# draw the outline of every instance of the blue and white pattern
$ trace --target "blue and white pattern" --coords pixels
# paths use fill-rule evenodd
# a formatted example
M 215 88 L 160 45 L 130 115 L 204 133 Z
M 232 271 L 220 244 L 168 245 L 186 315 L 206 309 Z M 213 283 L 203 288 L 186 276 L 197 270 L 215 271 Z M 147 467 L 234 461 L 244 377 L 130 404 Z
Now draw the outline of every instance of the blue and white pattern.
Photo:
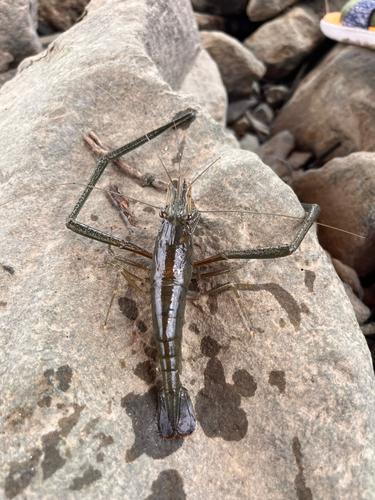
M 371 15 L 375 10 L 375 0 L 363 0 L 352 6 L 349 11 L 342 21 L 342 26 L 353 27 L 357 27 L 362 28 L 367 30 L 369 26 L 369 20 Z

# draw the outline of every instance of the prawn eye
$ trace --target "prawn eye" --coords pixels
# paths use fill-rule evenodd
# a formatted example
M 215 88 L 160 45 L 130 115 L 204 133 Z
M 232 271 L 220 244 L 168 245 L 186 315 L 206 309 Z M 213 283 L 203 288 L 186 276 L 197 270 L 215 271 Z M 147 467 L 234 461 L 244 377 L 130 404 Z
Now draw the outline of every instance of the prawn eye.
M 192 214 L 188 213 L 186 217 L 186 221 L 189 222 L 192 220 Z
M 165 210 L 161 210 L 159 214 L 159 217 L 167 220 L 168 219 L 168 215 Z

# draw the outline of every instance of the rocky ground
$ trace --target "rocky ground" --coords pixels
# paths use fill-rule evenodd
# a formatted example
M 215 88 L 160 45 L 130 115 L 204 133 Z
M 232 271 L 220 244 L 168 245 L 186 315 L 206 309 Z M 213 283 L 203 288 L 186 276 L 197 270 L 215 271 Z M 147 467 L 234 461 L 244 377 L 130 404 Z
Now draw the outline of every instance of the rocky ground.
M 86 489 L 86 498 L 211 499 L 375 499 L 373 425 L 374 380 L 364 339 L 375 359 L 375 51 L 331 42 L 320 33 L 319 21 L 326 11 L 324 0 L 192 0 L 193 14 L 187 0 L 156 2 L 105 0 L 14 0 L 4 4 L 6 14 L 0 18 L 0 152 L 7 162 L 3 170 L 4 199 L 48 184 L 84 178 L 93 153 L 83 147 L 82 134 L 93 128 L 116 146 L 125 140 L 119 129 L 121 119 L 133 140 L 140 133 L 111 98 L 92 85 L 109 88 L 127 109 L 135 109 L 148 130 L 183 106 L 201 106 L 195 125 L 184 132 L 182 144 L 190 175 L 216 154 L 222 156 L 221 168 L 210 171 L 196 190 L 196 199 L 218 209 L 222 201 L 242 208 L 247 200 L 256 209 L 294 215 L 298 208 L 292 189 L 302 203 L 318 203 L 322 209 L 320 223 L 362 235 L 364 239 L 321 226 L 316 230 L 323 253 L 309 234 L 299 256 L 283 264 L 257 265 L 239 275 L 242 281 L 255 283 L 245 304 L 257 332 L 253 344 L 243 343 L 244 329 L 240 319 L 234 326 L 223 298 L 187 308 L 197 319 L 186 325 L 186 383 L 196 405 L 200 436 L 166 445 L 155 437 L 153 388 L 157 367 L 151 338 L 142 340 L 150 321 L 147 304 L 126 293 L 113 320 L 125 321 L 134 338 L 125 340 L 116 332 L 103 351 L 98 313 L 89 314 L 94 302 L 103 310 L 108 297 L 99 298 L 94 278 L 83 298 L 78 291 L 79 266 L 74 256 L 88 248 L 69 234 L 67 255 L 60 250 L 67 241 L 62 224 L 72 197 L 47 200 L 48 214 L 35 202 L 26 214 L 21 200 L 5 213 L 10 226 L 1 259 L 7 299 L 1 299 L 7 328 L 2 352 L 8 352 L 4 369 L 4 449 L 8 450 L 2 467 L 5 498 L 76 498 Z M 283 236 L 288 229 L 284 219 L 218 222 L 205 219 L 196 246 L 215 251 L 238 240 L 246 247 L 249 235 L 256 246 Z M 134 209 L 145 228 L 139 239 L 147 246 L 152 235 L 151 211 Z M 91 220 L 110 226 L 111 214 L 91 206 Z M 173 166 L 174 137 L 161 143 Z M 153 172 L 156 166 L 141 152 L 135 159 Z M 329 0 L 331 10 L 340 10 L 345 0 Z M 142 199 L 144 189 L 136 185 L 129 194 Z M 88 251 L 94 261 L 102 248 L 90 245 Z M 92 344 L 86 340 L 87 329 L 94 334 Z M 101 367 L 100 374 L 89 367 L 94 363 Z M 107 296 L 113 285 L 104 283 Z M 43 238 L 54 228 L 56 236 Z M 109 393 L 100 400 L 101 388 Z
M 180 88 L 194 94 L 216 120 L 224 126 L 227 136 L 234 146 L 254 152 L 285 182 L 295 191 L 301 202 L 316 202 L 323 208 L 320 222 L 365 236 L 365 240 L 320 227 L 318 231 L 319 240 L 343 282 L 371 351 L 375 357 L 375 312 L 374 191 L 375 130 L 374 111 L 375 54 L 371 50 L 334 43 L 324 38 L 319 28 L 319 21 L 325 12 L 324 0 L 310 0 L 306 2 L 269 0 L 265 2 L 256 0 L 234 2 L 202 0 L 192 0 L 204 50 L 196 63 L 196 69 Z M 100 0 L 68 0 L 61 1 L 45 0 L 18 0 L 19 9 L 12 3 L 0 34 L 0 85 L 13 78 L 21 60 L 47 47 L 57 36 L 106 3 Z M 345 0 L 330 0 L 330 11 L 340 10 Z M 198 68 L 211 67 L 211 76 Z M 340 162 L 331 162 L 335 158 L 341 158 Z

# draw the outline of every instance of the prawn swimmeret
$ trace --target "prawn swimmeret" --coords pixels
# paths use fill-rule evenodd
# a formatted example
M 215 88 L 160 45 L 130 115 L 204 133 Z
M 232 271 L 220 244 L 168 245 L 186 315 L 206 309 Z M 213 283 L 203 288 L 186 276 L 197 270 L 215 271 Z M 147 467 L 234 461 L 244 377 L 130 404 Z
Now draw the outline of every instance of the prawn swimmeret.
M 171 179 L 168 186 L 165 208 L 160 211 L 161 225 L 155 244 L 153 254 L 129 242 L 97 230 L 76 220 L 87 199 L 110 161 L 115 160 L 151 140 L 167 130 L 175 127 L 195 117 L 195 112 L 189 109 L 177 115 L 172 121 L 132 142 L 101 157 L 97 163 L 95 170 L 77 203 L 67 220 L 67 227 L 80 235 L 138 254 L 151 261 L 150 265 L 144 265 L 116 256 L 114 257 L 127 265 L 149 271 L 150 275 L 149 279 L 152 309 L 153 333 L 156 341 L 162 376 L 162 387 L 159 392 L 158 401 L 159 428 L 163 437 L 169 439 L 177 435 L 187 437 L 194 432 L 196 424 L 193 407 L 186 389 L 182 386 L 180 378 L 181 368 L 181 347 L 186 299 L 196 299 L 203 295 L 218 293 L 230 290 L 240 299 L 235 285 L 231 283 L 221 284 L 205 292 L 195 292 L 188 290 L 194 269 L 215 262 L 234 259 L 270 259 L 287 256 L 295 252 L 320 213 L 318 205 L 304 205 L 305 217 L 291 244 L 225 251 L 200 261 L 194 261 L 194 234 L 201 214 L 195 207 L 192 197 L 192 186 L 198 176 L 191 182 L 182 179 L 180 174 L 178 179 Z M 128 271 L 122 266 L 115 266 L 131 286 L 142 293 L 147 293 L 135 282 L 148 283 L 148 281 Z M 225 274 L 229 269 L 199 275 L 203 277 Z

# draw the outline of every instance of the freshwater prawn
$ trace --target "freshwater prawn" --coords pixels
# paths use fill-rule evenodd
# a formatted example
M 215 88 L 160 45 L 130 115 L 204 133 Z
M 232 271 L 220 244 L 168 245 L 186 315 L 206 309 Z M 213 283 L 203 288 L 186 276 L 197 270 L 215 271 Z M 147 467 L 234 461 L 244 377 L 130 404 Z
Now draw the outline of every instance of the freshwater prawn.
M 203 295 L 223 292 L 227 290 L 232 290 L 242 311 L 236 286 L 233 282 L 217 286 L 203 293 L 188 290 L 194 268 L 198 268 L 210 263 L 235 259 L 270 259 L 288 256 L 295 252 L 321 211 L 317 205 L 304 205 L 305 217 L 301 226 L 291 244 L 225 251 L 199 261 L 194 261 L 194 234 L 201 214 L 195 207 L 192 195 L 192 185 L 201 174 L 191 182 L 181 178 L 181 173 L 177 179 L 170 179 L 168 186 L 165 207 L 160 211 L 161 225 L 152 253 L 132 243 L 100 231 L 77 220 L 79 213 L 109 162 L 115 160 L 168 130 L 196 117 L 194 110 L 189 109 L 176 115 L 172 121 L 161 127 L 120 148 L 106 154 L 99 159 L 93 174 L 67 220 L 66 227 L 81 235 L 137 254 L 151 261 L 151 265 L 142 266 L 127 259 L 116 258 L 126 264 L 149 271 L 149 279 L 152 311 L 153 333 L 156 342 L 162 377 L 162 386 L 158 395 L 158 417 L 161 434 L 166 440 L 178 435 L 186 438 L 194 432 L 196 423 L 193 407 L 187 391 L 181 384 L 181 347 L 186 299 L 196 299 Z M 146 293 L 134 282 L 139 281 L 146 283 L 147 281 L 127 271 L 122 267 L 105 265 L 97 267 L 116 267 L 131 286 L 142 293 Z M 199 277 L 220 275 L 234 269 L 228 269 L 215 272 L 205 273 Z
M 296 251 L 309 230 L 318 217 L 320 210 L 317 205 L 303 205 L 305 216 L 297 233 L 289 244 L 234 250 L 226 250 L 201 260 L 194 260 L 194 235 L 202 212 L 260 213 L 248 210 L 200 210 L 195 207 L 192 192 L 193 185 L 217 160 L 209 165 L 190 182 L 182 178 L 180 168 L 178 179 L 172 179 L 166 169 L 169 180 L 165 205 L 162 209 L 146 202 L 142 203 L 160 210 L 161 225 L 155 244 L 153 252 L 82 223 L 76 219 L 93 189 L 100 189 L 96 185 L 108 164 L 149 141 L 166 131 L 175 128 L 177 137 L 177 127 L 186 122 L 192 122 L 195 117 L 195 111 L 189 109 L 178 114 L 168 123 L 119 148 L 100 157 L 94 171 L 87 184 L 82 184 L 69 182 L 60 185 L 84 185 L 85 189 L 67 219 L 67 227 L 78 234 L 107 244 L 113 257 L 122 264 L 104 264 L 95 267 L 111 267 L 116 269 L 126 280 L 132 288 L 144 295 L 151 295 L 153 334 L 156 342 L 162 377 L 162 386 L 158 396 L 158 420 L 161 433 L 166 440 L 176 435 L 187 437 L 194 432 L 196 425 L 193 407 L 188 393 L 181 382 L 182 363 L 181 346 L 186 300 L 195 300 L 204 295 L 217 294 L 230 290 L 235 297 L 245 324 L 251 336 L 253 330 L 248 323 L 240 300 L 237 285 L 231 282 L 220 284 L 204 292 L 188 290 L 194 270 L 215 262 L 240 259 L 245 263 L 234 267 L 198 274 L 198 279 L 226 274 L 242 267 L 251 259 L 272 259 L 290 255 Z M 144 258 L 142 264 L 116 255 L 111 251 L 112 246 L 132 252 Z M 149 274 L 148 278 L 142 278 L 127 270 L 124 265 L 143 270 Z M 180 161 L 179 143 L 177 139 L 179 165 Z M 58 186 L 56 184 L 35 192 Z M 142 285 L 149 285 L 147 292 Z

